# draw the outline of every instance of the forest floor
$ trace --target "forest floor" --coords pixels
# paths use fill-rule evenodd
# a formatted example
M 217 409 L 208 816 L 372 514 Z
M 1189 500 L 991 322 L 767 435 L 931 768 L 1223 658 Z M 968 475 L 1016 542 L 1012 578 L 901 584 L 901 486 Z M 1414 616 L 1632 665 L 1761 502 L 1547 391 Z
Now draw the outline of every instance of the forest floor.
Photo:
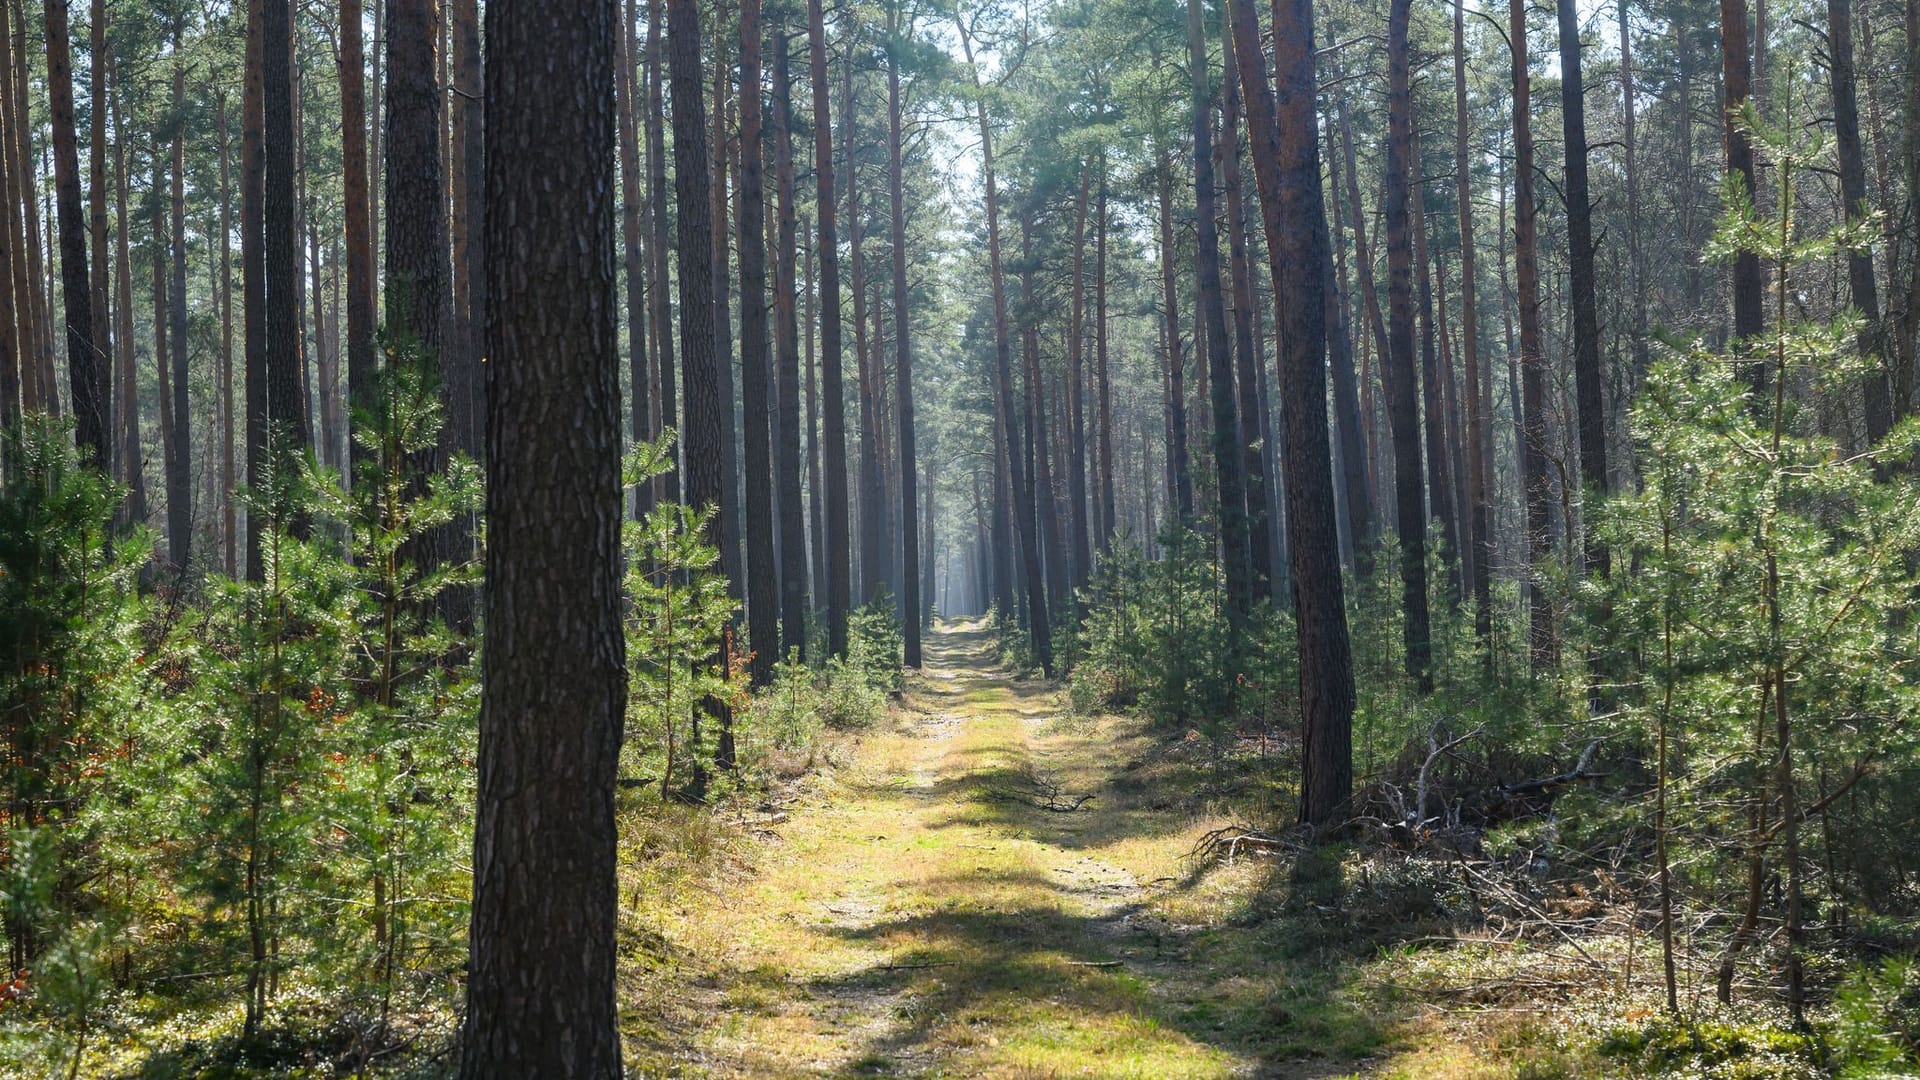
M 624 895 L 623 1014 L 634 1076 L 1248 1077 L 1589 1075 L 1537 1016 L 1500 1008 L 1471 1017 L 1397 1003 L 1372 960 L 1439 928 L 1393 911 L 1340 910 L 1302 900 L 1300 857 L 1277 884 L 1279 859 L 1198 865 L 1190 856 L 1200 839 L 1281 790 L 1210 794 L 1196 736 L 1171 739 L 1133 718 L 1069 716 L 1060 690 L 1009 676 L 994 659 L 992 636 L 978 623 L 942 623 L 928 642 L 926 668 L 897 703 L 890 723 L 849 741 L 746 830 L 756 838 L 722 870 L 678 889 L 632 888 Z M 1392 941 L 1367 936 L 1373 924 L 1393 926 Z

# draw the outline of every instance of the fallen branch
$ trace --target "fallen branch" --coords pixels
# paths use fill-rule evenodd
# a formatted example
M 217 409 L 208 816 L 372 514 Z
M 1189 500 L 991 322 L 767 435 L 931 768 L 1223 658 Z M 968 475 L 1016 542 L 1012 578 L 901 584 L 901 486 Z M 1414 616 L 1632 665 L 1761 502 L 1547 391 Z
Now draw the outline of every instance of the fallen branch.
M 1187 857 L 1191 859 L 1206 861 L 1223 857 L 1230 863 L 1244 849 L 1255 852 L 1282 853 L 1298 851 L 1298 844 L 1287 839 L 1262 832 L 1246 825 L 1234 825 L 1213 830 L 1201 837 Z
M 1588 744 L 1572 770 L 1552 776 L 1524 781 L 1502 786 L 1501 791 L 1510 797 L 1547 792 L 1584 780 L 1602 777 L 1605 773 L 1590 772 L 1588 767 L 1601 740 L 1596 739 Z

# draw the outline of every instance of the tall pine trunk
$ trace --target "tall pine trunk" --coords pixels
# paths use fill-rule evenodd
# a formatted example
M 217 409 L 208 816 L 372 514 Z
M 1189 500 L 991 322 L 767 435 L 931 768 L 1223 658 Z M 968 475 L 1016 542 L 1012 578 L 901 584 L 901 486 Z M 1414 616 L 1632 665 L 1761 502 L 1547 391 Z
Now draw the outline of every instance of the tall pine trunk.
M 616 869 L 615 789 L 627 685 L 621 605 L 620 391 L 614 247 L 614 36 L 619 29 L 617 0 L 490 0 L 487 17 L 486 111 L 493 128 L 486 149 L 489 399 L 486 461 L 489 556 L 468 989 L 461 1077 L 560 1076 L 605 1080 L 622 1076 L 615 987 Z
M 815 491 L 816 500 L 824 496 L 825 531 L 823 549 L 826 577 L 815 586 L 824 590 L 829 657 L 845 657 L 848 647 L 848 614 L 851 593 L 849 520 L 841 295 L 832 138 L 823 0 L 808 0 L 810 70 L 819 267 L 820 365 L 825 492 Z
M 740 121 L 740 205 L 738 223 L 741 306 L 742 399 L 744 406 L 745 504 L 752 512 L 745 534 L 748 643 L 752 655 L 750 674 L 754 685 L 769 685 L 781 656 L 775 537 L 774 471 L 771 442 L 773 375 L 770 353 L 765 214 L 761 0 L 741 0 L 739 15 L 740 75 L 742 87 Z
M 774 36 L 773 106 L 777 212 L 776 217 L 777 247 L 775 267 L 777 440 L 775 465 L 778 485 L 782 655 L 796 651 L 805 659 L 808 566 L 802 493 L 802 453 L 797 306 L 797 223 L 791 129 L 790 41 L 783 31 Z
M 105 354 L 94 339 L 93 282 L 88 270 L 88 225 L 81 193 L 67 0 L 47 0 L 43 5 L 48 64 L 47 77 L 53 156 L 70 395 L 77 444 L 82 462 L 105 470 L 111 463 L 108 385 Z
M 1015 413 L 1013 400 L 1011 347 L 992 132 L 987 106 L 973 61 L 972 40 L 963 24 L 960 29 L 964 54 L 974 83 L 976 112 L 981 139 L 985 206 L 988 228 L 988 259 L 994 321 L 994 387 L 996 410 L 1003 424 L 998 450 L 1004 456 L 1009 489 L 1015 495 L 1012 528 L 1016 532 L 1025 579 L 1025 594 L 1029 638 L 1035 659 L 1049 679 L 1054 671 L 1050 626 L 1038 535 L 1031 503 L 1016 496 L 1027 487 L 1025 463 L 1014 438 Z M 904 292 L 904 271 L 902 267 L 900 286 Z M 897 84 L 897 68 L 891 78 Z
M 918 469 L 917 465 L 911 329 L 907 272 L 903 112 L 898 53 L 905 47 L 897 6 L 889 8 L 888 83 L 890 202 L 892 230 L 893 320 L 894 324 L 899 456 L 901 583 L 901 607 L 905 666 L 916 669 L 922 665 L 920 618 L 919 527 L 916 510 Z M 1036 649 L 1051 675 L 1051 652 L 1044 629 L 1036 631 Z M 988 193 L 992 193 L 991 164 L 987 168 Z M 987 126 L 982 105 L 982 127 Z M 989 148 L 982 151 L 991 160 Z M 1040 587 L 1036 581 L 1029 590 Z
M 1292 301 L 1276 303 L 1285 453 L 1288 545 L 1293 586 L 1303 746 L 1301 820 L 1315 826 L 1335 824 L 1347 815 L 1352 783 L 1351 722 L 1355 696 L 1339 559 L 1326 396 L 1323 256 L 1318 249 L 1325 237 L 1316 118 L 1312 12 L 1309 0 L 1280 0 L 1275 4 L 1276 82 L 1284 111 L 1276 115 L 1275 92 L 1268 84 L 1257 17 L 1249 0 L 1230 0 L 1229 7 L 1247 113 L 1274 296 Z
M 1546 397 L 1547 367 L 1541 324 L 1534 173 L 1534 144 L 1531 130 L 1530 89 L 1525 0 L 1510 0 L 1509 37 L 1512 46 L 1515 305 L 1518 309 L 1521 386 L 1521 478 L 1525 494 L 1525 542 L 1530 573 L 1529 652 L 1533 670 L 1543 674 L 1557 662 L 1557 644 L 1552 603 L 1542 580 L 1552 555 L 1552 484 L 1547 439 Z
M 1415 370 L 1413 268 L 1409 184 L 1413 171 L 1409 32 L 1410 0 L 1391 0 L 1388 39 L 1389 75 L 1389 129 L 1384 211 L 1389 269 L 1389 326 L 1382 366 L 1392 437 L 1402 583 L 1403 635 L 1406 671 L 1424 692 L 1432 686 L 1431 653 L 1426 570 L 1426 513 L 1419 425 L 1419 390 Z
M 1215 470 L 1220 551 L 1226 588 L 1225 599 L 1230 649 L 1238 649 L 1250 615 L 1254 592 L 1245 479 L 1245 443 L 1242 438 L 1221 278 L 1211 120 L 1212 92 L 1202 0 L 1186 0 L 1189 69 L 1191 77 L 1191 122 L 1196 200 L 1196 297 L 1205 338 L 1207 382 L 1212 412 L 1211 448 Z

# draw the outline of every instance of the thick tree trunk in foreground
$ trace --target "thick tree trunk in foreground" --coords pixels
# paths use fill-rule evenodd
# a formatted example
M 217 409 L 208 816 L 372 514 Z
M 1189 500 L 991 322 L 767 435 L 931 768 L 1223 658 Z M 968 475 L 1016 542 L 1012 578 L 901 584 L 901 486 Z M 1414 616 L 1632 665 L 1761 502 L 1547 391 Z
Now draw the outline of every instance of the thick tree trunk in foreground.
M 170 210 L 171 279 L 170 292 L 171 357 L 175 455 L 169 463 L 168 488 L 168 555 L 175 566 L 184 569 L 190 559 L 194 517 L 191 414 L 189 410 L 187 276 L 187 257 L 185 215 L 185 145 L 183 113 L 185 98 L 185 66 L 180 56 L 182 41 L 177 26 L 172 40 L 175 54 L 172 85 L 173 128 L 171 141 Z
M 627 694 L 621 602 L 621 407 L 614 251 L 614 38 L 619 31 L 618 0 L 490 0 L 487 13 L 487 275 L 487 524 L 489 556 L 468 999 L 461 1076 L 472 1078 L 510 1076 L 620 1077 L 621 1066 L 615 990 L 616 848 L 614 785 Z
M 1303 730 L 1302 820 L 1316 826 L 1336 824 L 1347 815 L 1352 783 L 1351 724 L 1355 695 L 1340 570 L 1326 400 L 1323 258 L 1318 249 L 1324 236 L 1317 130 L 1314 115 L 1315 85 L 1311 0 L 1281 0 L 1274 6 L 1277 81 L 1285 112 L 1277 118 L 1274 91 L 1268 86 L 1256 15 L 1247 0 L 1230 0 L 1232 27 L 1248 119 L 1274 295 L 1293 300 L 1276 305 L 1285 450 L 1287 530 L 1293 582 Z

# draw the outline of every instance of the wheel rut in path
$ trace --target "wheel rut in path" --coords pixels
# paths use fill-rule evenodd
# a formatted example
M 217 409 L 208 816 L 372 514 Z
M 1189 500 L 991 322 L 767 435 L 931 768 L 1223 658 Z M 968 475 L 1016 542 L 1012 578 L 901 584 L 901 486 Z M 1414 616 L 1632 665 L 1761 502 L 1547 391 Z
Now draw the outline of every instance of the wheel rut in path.
M 1200 1077 L 1315 1074 L 1266 1068 L 1217 1039 L 1195 1002 L 1214 995 L 1194 978 L 1189 949 L 1206 897 L 1196 896 L 1182 856 L 1217 817 L 1174 810 L 1126 788 L 1125 775 L 1154 745 L 1135 720 L 1068 718 L 1058 688 L 1014 678 L 996 662 L 991 634 L 979 623 L 943 622 L 928 639 L 926 670 L 913 677 L 888 726 L 861 738 L 821 795 L 796 808 L 746 876 L 683 908 L 665 933 L 677 953 L 698 957 L 704 971 L 678 1009 L 697 1026 L 672 1071 L 699 1076 L 1085 1076 Z

